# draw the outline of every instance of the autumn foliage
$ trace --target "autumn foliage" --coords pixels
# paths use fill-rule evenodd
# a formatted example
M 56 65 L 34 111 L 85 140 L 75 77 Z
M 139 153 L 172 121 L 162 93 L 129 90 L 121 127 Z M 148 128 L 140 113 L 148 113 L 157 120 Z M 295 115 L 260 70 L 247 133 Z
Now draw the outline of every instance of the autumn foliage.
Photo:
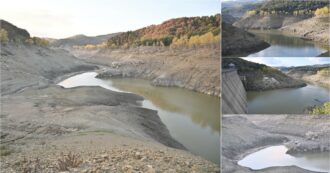
M 292 15 L 296 16 L 303 15 L 314 15 L 314 13 L 317 15 L 325 14 L 329 13 L 328 7 L 326 7 L 330 4 L 328 0 L 308 0 L 304 1 L 300 0 L 269 0 L 259 5 L 254 9 L 247 11 L 245 15 L 248 16 L 252 16 L 256 15 L 260 16 L 275 15 Z
M 216 43 L 220 42 L 220 15 L 213 15 L 215 16 L 193 17 L 188 17 L 173 19 L 166 21 L 159 25 L 153 25 L 146 27 L 140 29 L 135 31 L 129 31 L 118 35 L 109 39 L 106 43 L 107 47 L 112 48 L 124 47 L 125 48 L 129 47 L 146 46 L 169 46 L 173 47 L 180 46 L 194 46 L 199 45 Z
M 315 11 L 315 15 L 318 15 L 316 16 L 321 15 L 329 14 L 329 8 L 327 7 L 322 7 L 324 8 L 320 8 Z

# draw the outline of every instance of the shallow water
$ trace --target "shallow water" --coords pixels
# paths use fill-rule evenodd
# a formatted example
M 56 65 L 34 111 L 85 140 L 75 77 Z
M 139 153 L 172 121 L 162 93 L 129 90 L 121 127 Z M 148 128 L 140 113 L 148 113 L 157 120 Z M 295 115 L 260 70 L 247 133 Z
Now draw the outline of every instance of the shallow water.
M 185 146 L 190 152 L 203 157 L 218 164 L 220 163 L 219 149 L 220 143 L 220 100 L 219 98 L 179 88 L 157 87 L 150 85 L 148 81 L 136 79 L 117 79 L 105 80 L 94 78 L 98 74 L 94 72 L 88 72 L 69 78 L 58 84 L 64 87 L 69 88 L 79 86 L 100 86 L 107 89 L 124 92 L 130 92 L 144 97 L 145 99 L 142 103 L 143 107 L 155 110 L 157 110 L 162 122 L 166 125 L 170 132 L 171 136 Z
M 278 166 L 296 166 L 307 170 L 321 172 L 328 172 L 330 169 L 330 155 L 328 152 L 310 153 L 305 153 L 297 155 L 290 155 L 285 153 L 289 150 L 285 146 L 281 145 L 282 146 L 274 146 L 266 148 L 251 154 L 247 156 L 238 162 L 239 165 L 250 168 L 254 170 L 258 170 Z
M 305 87 L 300 88 L 280 89 L 265 91 L 247 91 L 248 107 L 248 113 L 251 114 L 296 114 L 303 113 L 304 109 L 309 106 L 322 104 L 323 102 L 330 101 L 330 94 L 328 89 L 319 86 L 313 85 L 308 85 Z
M 271 46 L 265 49 L 255 53 L 248 55 L 248 57 L 315 57 L 327 51 L 327 49 L 323 46 L 311 41 L 305 40 L 295 37 L 285 35 L 278 31 L 274 31 L 270 30 L 271 31 L 250 31 L 253 33 L 271 45 Z

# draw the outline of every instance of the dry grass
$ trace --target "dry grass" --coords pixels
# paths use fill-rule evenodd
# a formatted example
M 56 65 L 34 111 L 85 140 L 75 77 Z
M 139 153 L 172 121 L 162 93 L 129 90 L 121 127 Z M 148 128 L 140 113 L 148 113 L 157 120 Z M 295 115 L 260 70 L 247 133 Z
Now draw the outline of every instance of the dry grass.
M 0 156 L 7 156 L 14 152 L 11 148 L 8 147 L 10 146 L 4 145 L 0 145 Z
M 24 159 L 21 163 L 20 171 L 23 173 L 36 173 L 41 171 L 42 170 L 40 162 L 40 160 L 41 159 L 37 158 L 33 160 L 27 160 L 25 157 Z
M 71 168 L 77 168 L 82 162 L 82 160 L 78 154 L 75 154 L 70 152 L 66 155 L 65 155 L 62 153 L 60 158 L 58 160 L 57 169 L 60 171 L 68 171 L 70 167 Z

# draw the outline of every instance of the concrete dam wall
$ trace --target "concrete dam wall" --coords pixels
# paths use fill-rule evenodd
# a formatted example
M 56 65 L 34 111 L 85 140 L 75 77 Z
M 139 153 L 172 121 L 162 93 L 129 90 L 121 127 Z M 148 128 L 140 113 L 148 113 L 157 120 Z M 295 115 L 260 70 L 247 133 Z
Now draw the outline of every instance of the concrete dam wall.
M 242 82 L 239 75 L 238 74 L 236 69 L 223 69 L 222 72 L 222 96 L 221 94 L 222 101 L 221 106 L 222 104 L 222 113 L 225 114 L 243 114 L 247 113 L 247 102 L 246 91 Z

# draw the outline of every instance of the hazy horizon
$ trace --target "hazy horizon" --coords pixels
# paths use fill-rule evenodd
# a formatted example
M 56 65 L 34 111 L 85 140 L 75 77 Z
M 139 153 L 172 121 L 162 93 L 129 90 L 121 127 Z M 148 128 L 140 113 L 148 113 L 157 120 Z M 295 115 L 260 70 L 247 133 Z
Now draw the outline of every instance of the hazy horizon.
M 245 60 L 257 63 L 263 64 L 274 67 L 278 67 L 282 66 L 287 67 L 295 66 L 296 67 L 298 66 L 315 65 L 330 64 L 330 58 L 326 58 L 308 57 L 249 57 L 247 58 L 242 58 L 245 59 Z
M 220 12 L 220 1 L 216 0 L 183 0 L 178 2 L 173 0 L 158 0 L 160 1 L 147 0 L 142 3 L 138 1 L 130 0 L 117 1 L 101 0 L 90 1 L 86 0 L 74 0 L 68 1 L 64 0 L 52 1 L 35 0 L 27 1 L 12 0 L 3 2 L 0 8 L 0 18 L 9 22 L 20 28 L 25 29 L 33 36 L 52 38 L 59 39 L 81 34 L 89 36 L 94 36 L 139 29 L 140 28 L 154 24 L 159 24 L 169 19 L 181 17 L 206 16 L 214 15 Z

